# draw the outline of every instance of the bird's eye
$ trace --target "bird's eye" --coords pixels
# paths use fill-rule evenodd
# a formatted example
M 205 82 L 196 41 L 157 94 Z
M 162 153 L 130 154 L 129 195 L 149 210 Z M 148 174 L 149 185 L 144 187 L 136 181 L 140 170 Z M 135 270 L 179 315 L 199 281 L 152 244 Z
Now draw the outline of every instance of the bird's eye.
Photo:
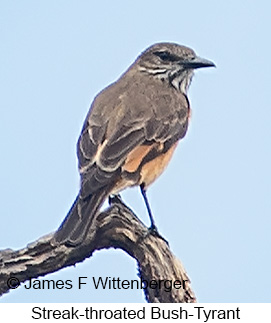
M 165 60 L 169 60 L 170 54 L 168 51 L 158 51 L 154 52 L 154 55 L 158 56 L 160 58 L 165 61 Z
M 176 56 L 167 51 L 157 51 L 152 53 L 157 56 L 163 61 L 177 61 L 179 58 Z

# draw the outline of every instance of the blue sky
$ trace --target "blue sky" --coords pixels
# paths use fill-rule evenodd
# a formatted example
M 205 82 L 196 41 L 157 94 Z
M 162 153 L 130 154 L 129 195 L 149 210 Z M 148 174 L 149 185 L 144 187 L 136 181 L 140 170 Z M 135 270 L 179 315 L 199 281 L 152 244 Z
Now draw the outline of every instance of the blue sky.
M 200 302 L 270 302 L 271 296 L 270 218 L 271 204 L 270 100 L 270 3 L 266 1 L 159 1 L 72 1 L 68 0 L 24 1 L 13 0 L 0 2 L 0 112 L 0 183 L 0 248 L 20 248 L 57 228 L 71 205 L 79 189 L 79 181 L 75 146 L 85 117 L 91 102 L 97 93 L 120 76 L 142 50 L 155 42 L 172 41 L 192 47 L 200 56 L 213 60 L 218 68 L 197 71 L 188 94 L 193 111 L 189 132 L 179 145 L 173 159 L 165 173 L 149 190 L 149 197 L 159 230 L 169 242 L 173 252 L 183 263 L 190 277 L 194 290 Z M 20 287 L 1 298 L 1 302 L 144 302 L 143 292 L 135 290 L 95 290 L 91 288 L 53 291 L 35 290 L 30 291 Z M 43 278 L 49 279 L 76 280 L 81 276 L 92 277 L 107 276 L 125 279 L 137 279 L 136 262 L 120 250 L 104 250 L 74 267 L 65 269 Z M 150 224 L 138 189 L 130 189 L 123 194 L 124 199 L 145 223 Z

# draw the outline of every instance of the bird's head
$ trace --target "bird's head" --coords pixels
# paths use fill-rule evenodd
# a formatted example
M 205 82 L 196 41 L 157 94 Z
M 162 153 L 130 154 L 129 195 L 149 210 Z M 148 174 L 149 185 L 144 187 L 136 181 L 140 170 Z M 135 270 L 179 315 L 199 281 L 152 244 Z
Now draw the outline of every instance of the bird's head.
M 197 56 L 195 52 L 190 48 L 173 43 L 159 43 L 151 46 L 144 51 L 137 59 L 135 63 L 140 72 L 146 73 L 163 81 L 167 81 L 179 91 L 186 94 L 186 93 L 191 82 L 194 70 L 198 68 L 215 66 L 215 63 Z

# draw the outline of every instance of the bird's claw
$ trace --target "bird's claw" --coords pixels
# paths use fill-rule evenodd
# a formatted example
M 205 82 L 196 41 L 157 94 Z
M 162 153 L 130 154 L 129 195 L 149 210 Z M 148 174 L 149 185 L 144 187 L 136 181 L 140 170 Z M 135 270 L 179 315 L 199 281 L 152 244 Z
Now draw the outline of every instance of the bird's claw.
M 150 234 L 157 237 L 161 239 L 169 246 L 169 244 L 167 240 L 160 234 L 156 226 L 155 225 L 151 225 L 148 230 L 147 236 L 148 235 Z

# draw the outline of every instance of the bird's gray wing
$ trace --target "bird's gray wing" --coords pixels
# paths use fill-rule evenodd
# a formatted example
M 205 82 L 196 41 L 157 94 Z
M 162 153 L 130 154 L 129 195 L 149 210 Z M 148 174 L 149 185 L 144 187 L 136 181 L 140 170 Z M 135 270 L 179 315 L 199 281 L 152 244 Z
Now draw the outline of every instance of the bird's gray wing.
M 111 97 L 115 95 L 111 101 L 107 99 L 110 88 L 95 99 L 91 110 L 86 120 L 78 142 L 78 151 L 79 168 L 81 176 L 81 189 L 80 196 L 84 198 L 92 194 L 101 188 L 110 184 L 114 185 L 114 181 L 120 176 L 122 166 L 129 155 L 135 148 L 141 145 L 150 145 L 163 143 L 165 152 L 174 143 L 186 134 L 188 123 L 188 101 L 184 96 L 176 95 L 170 95 L 162 88 L 156 95 L 152 95 L 151 89 L 145 88 L 140 88 L 137 86 L 133 93 L 133 88 L 127 93 L 120 93 L 114 88 Z M 116 106 L 111 103 L 116 101 Z

